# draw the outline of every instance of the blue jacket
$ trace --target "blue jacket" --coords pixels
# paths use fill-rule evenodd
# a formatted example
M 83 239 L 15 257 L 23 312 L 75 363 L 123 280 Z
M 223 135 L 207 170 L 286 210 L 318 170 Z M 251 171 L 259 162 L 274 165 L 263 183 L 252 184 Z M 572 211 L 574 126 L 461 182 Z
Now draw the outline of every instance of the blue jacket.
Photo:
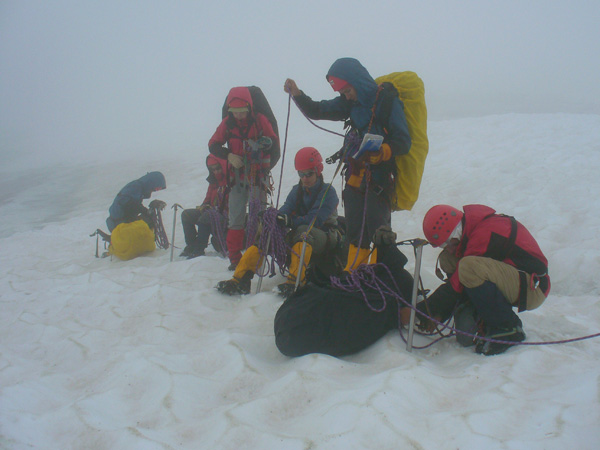
M 405 115 L 403 103 L 394 95 L 391 99 L 391 109 L 388 118 L 384 117 L 382 109 L 384 97 L 388 93 L 381 91 L 378 97 L 379 87 L 367 70 L 359 61 L 353 58 L 340 58 L 333 63 L 327 74 L 344 80 L 353 86 L 357 94 L 357 101 L 349 101 L 342 95 L 330 100 L 314 101 L 304 93 L 294 98 L 305 114 L 312 119 L 319 120 L 345 121 L 349 119 L 352 127 L 358 131 L 360 139 L 368 132 L 384 136 L 384 142 L 391 146 L 392 156 L 407 154 L 412 146 Z M 393 158 L 388 161 L 373 167 L 373 181 L 385 187 L 388 176 L 395 169 Z M 369 131 L 369 125 L 372 115 L 372 108 L 376 102 L 375 115 Z
M 115 227 L 121 223 L 131 221 L 141 213 L 148 212 L 142 204 L 143 199 L 149 199 L 153 191 L 166 189 L 166 181 L 164 175 L 160 172 L 156 171 L 154 172 L 149 172 L 142 177 L 129 183 L 120 190 L 109 209 L 109 216 L 106 221 L 109 231 L 112 232 Z
M 309 225 L 316 216 L 315 227 L 322 228 L 326 222 L 336 223 L 337 219 L 337 207 L 339 203 L 339 199 L 333 186 L 324 183 L 321 176 L 316 183 L 312 188 L 303 188 L 300 183 L 294 186 L 288 195 L 284 204 L 279 210 L 280 213 L 288 215 L 291 218 L 293 230 L 302 225 Z

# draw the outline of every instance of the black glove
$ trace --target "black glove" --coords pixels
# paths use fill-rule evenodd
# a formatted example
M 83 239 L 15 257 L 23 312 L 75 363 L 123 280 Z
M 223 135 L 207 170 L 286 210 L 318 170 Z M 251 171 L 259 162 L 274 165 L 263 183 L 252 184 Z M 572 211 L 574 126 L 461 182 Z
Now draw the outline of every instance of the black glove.
M 373 242 L 376 247 L 387 245 L 392 245 L 396 243 L 397 236 L 395 232 L 392 231 L 391 227 L 387 226 L 380 226 L 376 231 L 373 237 Z
M 276 219 L 277 223 L 283 227 L 292 228 L 292 221 L 290 217 L 286 214 L 277 214 Z
M 264 136 L 257 140 L 258 149 L 264 152 L 266 152 L 271 149 L 272 145 L 272 139 L 266 136 Z
M 149 204 L 149 208 L 151 209 L 162 210 L 167 206 L 166 202 L 156 199 L 154 200 L 152 200 Z

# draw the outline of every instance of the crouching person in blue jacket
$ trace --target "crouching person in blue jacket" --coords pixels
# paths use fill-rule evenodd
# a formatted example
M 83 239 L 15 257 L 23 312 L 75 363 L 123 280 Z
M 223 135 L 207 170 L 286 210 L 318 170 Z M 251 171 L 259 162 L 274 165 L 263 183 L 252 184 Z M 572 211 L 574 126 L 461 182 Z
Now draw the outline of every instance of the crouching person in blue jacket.
M 129 183 L 120 190 L 109 209 L 110 216 L 105 220 L 110 233 L 121 223 L 129 223 L 141 219 L 145 220 L 152 228 L 149 212 L 147 208 L 143 206 L 143 200 L 150 198 L 152 193 L 166 188 L 166 181 L 164 176 L 160 171 L 149 172 L 140 178 Z

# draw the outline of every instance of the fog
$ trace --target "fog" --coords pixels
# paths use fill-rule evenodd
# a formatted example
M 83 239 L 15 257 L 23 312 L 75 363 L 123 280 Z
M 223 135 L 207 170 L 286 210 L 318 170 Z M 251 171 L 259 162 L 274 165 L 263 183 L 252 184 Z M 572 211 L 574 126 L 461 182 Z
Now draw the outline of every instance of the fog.
M 374 77 L 395 71 L 413 70 L 425 81 L 430 120 L 508 113 L 600 113 L 600 26 L 600 4 L 596 1 L 549 2 L 545 1 L 370 1 L 317 1 L 287 2 L 258 0 L 250 2 L 68 1 L 11 1 L 0 2 L 0 161 L 3 166 L 35 166 L 76 161 L 107 161 L 166 153 L 198 158 L 203 163 L 207 142 L 220 120 L 220 108 L 230 87 L 238 85 L 259 85 L 265 92 L 284 131 L 289 97 L 282 90 L 283 81 L 290 76 L 315 100 L 334 96 L 324 77 L 333 60 L 349 55 L 360 60 Z M 293 105 L 290 120 L 291 145 L 320 145 L 302 142 L 302 130 L 309 126 Z M 340 131 L 340 124 L 330 124 L 332 129 Z

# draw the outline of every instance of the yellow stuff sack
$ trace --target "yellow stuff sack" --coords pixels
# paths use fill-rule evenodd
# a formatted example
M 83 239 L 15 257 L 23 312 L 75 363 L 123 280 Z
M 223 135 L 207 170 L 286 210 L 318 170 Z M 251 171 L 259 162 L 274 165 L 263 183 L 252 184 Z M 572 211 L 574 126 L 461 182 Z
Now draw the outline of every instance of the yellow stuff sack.
M 418 197 L 425 162 L 429 147 L 427 135 L 427 113 L 424 84 L 417 74 L 413 72 L 407 71 L 405 72 L 396 72 L 379 77 L 375 80 L 378 85 L 387 82 L 391 83 L 399 93 L 399 99 L 404 103 L 404 110 L 412 143 L 411 148 L 408 154 L 395 157 L 397 172 L 395 182 L 394 195 L 392 201 L 392 210 L 411 210 Z
M 109 247 L 109 253 L 117 257 L 122 260 L 129 260 L 141 255 L 155 250 L 155 234 L 143 220 L 138 220 L 134 222 L 119 224 L 113 231 L 111 238 L 111 243 Z

